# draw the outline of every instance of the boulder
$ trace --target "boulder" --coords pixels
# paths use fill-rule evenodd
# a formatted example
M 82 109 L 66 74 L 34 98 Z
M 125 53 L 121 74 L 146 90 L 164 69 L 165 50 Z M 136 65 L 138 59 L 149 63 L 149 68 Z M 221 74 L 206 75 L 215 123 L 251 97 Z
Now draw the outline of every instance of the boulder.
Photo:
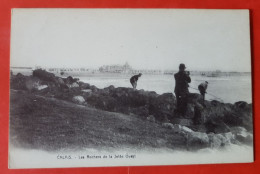
M 155 122 L 155 117 L 153 115 L 149 115 L 147 118 L 147 120 L 151 122 Z
M 105 90 L 109 90 L 107 91 L 111 92 L 116 88 L 112 85 L 109 86 L 105 88 L 103 89 Z
M 249 107 L 248 103 L 244 101 L 239 101 L 234 103 L 235 107 L 239 108 L 244 109 L 248 107 Z
M 206 123 L 205 124 L 205 128 L 208 130 L 205 132 L 209 133 L 211 132 L 214 133 L 221 133 L 230 132 L 230 129 L 228 125 L 224 123 L 222 119 L 218 117 L 213 116 L 209 118 L 208 119 Z
M 223 147 L 227 145 L 228 145 L 232 144 L 230 143 L 233 142 L 233 136 L 231 132 L 227 133 L 221 134 L 216 134 L 212 133 L 208 134 L 208 135 L 210 142 L 210 147 L 213 148 L 218 148 Z
M 40 80 L 37 78 L 31 77 L 33 78 L 27 78 L 25 81 L 25 85 L 27 90 L 29 91 L 38 90 L 38 88 L 40 85 Z
M 47 86 L 49 85 L 40 85 L 35 88 L 38 90 L 42 90 L 49 87 Z
M 47 70 L 37 69 L 33 71 L 33 77 L 36 77 L 40 79 L 41 80 L 51 82 L 56 82 L 56 78 L 54 74 L 46 71 Z
M 23 75 L 20 73 L 19 73 L 16 75 L 11 76 L 10 83 L 10 87 L 11 89 L 22 90 L 26 90 L 27 88 L 25 84 L 26 79 L 28 79 L 28 77 Z
M 170 129 L 174 129 L 174 125 L 171 123 L 164 123 L 163 122 L 162 127 Z
M 81 82 L 78 82 L 80 88 L 83 89 L 90 89 L 90 84 L 86 83 L 79 81 Z
M 68 76 L 65 80 L 64 78 L 64 82 L 67 84 L 72 84 L 74 81 L 72 77 L 70 76 Z
M 235 143 L 235 136 L 232 132 L 228 132 L 226 133 L 222 133 L 222 134 L 227 140 L 227 144 Z
M 202 149 L 200 148 L 208 147 L 209 145 L 210 140 L 209 139 L 208 135 L 206 133 L 198 132 L 191 132 L 186 135 L 187 143 L 187 148 L 190 149 Z
M 169 119 L 172 119 L 174 116 L 174 111 L 176 103 L 175 97 L 174 97 L 172 93 L 165 93 L 161 95 L 158 95 L 151 93 L 151 96 L 148 92 L 147 94 L 149 95 L 148 100 L 145 101 L 149 103 L 149 113 L 154 115 L 157 120 L 162 121 Z
M 251 144 L 253 141 L 253 134 L 247 131 L 245 128 L 241 127 L 233 127 L 232 126 L 231 131 L 234 135 L 236 140 L 242 143 Z
M 82 104 L 85 103 L 85 99 L 81 96 L 74 96 L 72 99 L 73 102 L 78 104 Z
M 192 119 L 180 118 L 174 118 L 170 121 L 175 124 L 179 124 L 183 126 L 191 126 L 193 124 L 193 120 Z
M 147 105 L 146 105 L 144 106 L 143 106 L 135 108 L 129 108 L 130 113 L 132 113 L 136 115 L 142 116 L 143 117 L 147 117 L 149 114 L 149 110 Z
M 189 128 L 188 127 L 177 124 L 174 124 L 173 126 L 173 130 L 175 133 L 179 133 L 185 135 L 192 132 L 194 131 Z
M 213 133 L 209 133 L 211 134 L 208 134 L 210 146 L 212 148 L 220 148 L 222 144 L 222 142 L 220 138 L 218 137 L 220 136 L 217 136 Z
M 75 82 L 71 84 L 71 88 L 78 88 L 79 87 L 78 83 Z
M 87 93 L 91 93 L 93 91 L 90 89 L 84 89 L 80 91 L 83 91 L 81 92 Z
M 61 85 L 65 84 L 64 83 L 64 80 L 62 78 L 58 77 L 57 79 L 57 83 Z

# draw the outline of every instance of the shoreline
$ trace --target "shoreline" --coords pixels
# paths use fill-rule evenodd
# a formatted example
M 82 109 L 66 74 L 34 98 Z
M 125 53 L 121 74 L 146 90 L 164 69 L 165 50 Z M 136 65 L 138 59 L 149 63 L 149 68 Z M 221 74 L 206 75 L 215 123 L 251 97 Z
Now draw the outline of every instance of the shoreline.
M 21 75 L 11 76 L 11 97 L 10 106 L 11 142 L 18 142 L 22 146 L 30 148 L 51 149 L 57 149 L 69 147 L 121 147 L 131 145 L 134 147 L 164 147 L 176 149 L 180 148 L 192 151 L 207 148 L 221 148 L 233 144 L 251 144 L 253 139 L 252 134 L 252 105 L 245 102 L 237 102 L 234 104 L 227 104 L 216 101 L 206 101 L 204 108 L 201 104 L 201 96 L 197 94 L 191 94 L 189 97 L 187 116 L 185 117 L 174 114 L 174 110 L 176 105 L 176 99 L 172 94 L 168 93 L 160 95 L 154 92 L 121 87 L 117 88 L 112 86 L 102 89 L 86 83 L 81 82 L 77 79 L 71 77 L 61 78 L 45 71 L 40 70 L 32 76 L 25 76 Z M 61 141 L 64 137 L 66 141 Z

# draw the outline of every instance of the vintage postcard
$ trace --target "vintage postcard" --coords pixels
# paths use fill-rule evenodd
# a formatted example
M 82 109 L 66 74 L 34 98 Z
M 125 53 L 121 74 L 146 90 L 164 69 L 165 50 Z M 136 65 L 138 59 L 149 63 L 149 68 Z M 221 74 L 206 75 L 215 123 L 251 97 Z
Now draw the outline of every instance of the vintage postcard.
M 253 162 L 253 128 L 251 66 L 249 16 L 249 10 L 144 9 L 25 9 L 12 9 L 11 34 L 10 85 L 9 168 L 44 168 L 120 166 L 172 165 L 187 164 L 234 163 Z

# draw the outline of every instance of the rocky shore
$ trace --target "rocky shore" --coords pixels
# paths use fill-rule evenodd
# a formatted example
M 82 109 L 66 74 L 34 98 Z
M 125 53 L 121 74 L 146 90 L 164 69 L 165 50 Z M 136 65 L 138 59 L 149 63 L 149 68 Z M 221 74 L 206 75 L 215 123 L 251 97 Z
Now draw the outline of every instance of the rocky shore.
M 64 101 L 71 102 L 75 104 L 93 108 L 114 113 L 121 113 L 125 115 L 134 116 L 139 118 L 147 124 L 156 124 L 176 135 L 183 137 L 185 141 L 184 147 L 188 149 L 200 149 L 205 147 L 216 148 L 220 148 L 232 144 L 253 144 L 252 104 L 249 104 L 243 101 L 239 101 L 233 104 L 216 101 L 206 101 L 203 105 L 201 94 L 191 93 L 188 100 L 188 110 L 185 116 L 178 115 L 174 111 L 176 108 L 176 97 L 171 93 L 165 93 L 160 95 L 153 91 L 135 90 L 131 88 L 126 88 L 122 87 L 116 88 L 112 85 L 104 89 L 100 89 L 93 85 L 82 82 L 78 79 L 70 76 L 65 78 L 59 77 L 53 74 L 40 69 L 36 69 L 31 76 L 25 76 L 21 74 L 11 75 L 10 84 L 11 89 L 16 90 L 26 91 L 32 95 L 43 96 L 49 98 L 53 98 Z

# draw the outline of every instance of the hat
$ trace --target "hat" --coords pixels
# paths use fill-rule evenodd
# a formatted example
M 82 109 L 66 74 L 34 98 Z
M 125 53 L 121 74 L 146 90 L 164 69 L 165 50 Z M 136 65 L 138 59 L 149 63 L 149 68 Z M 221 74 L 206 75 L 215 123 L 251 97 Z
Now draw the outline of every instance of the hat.
M 204 82 L 208 84 L 208 81 L 206 81 Z
M 139 73 L 140 77 L 142 74 L 143 73 Z
M 181 63 L 179 66 L 179 69 L 186 69 L 185 64 Z

